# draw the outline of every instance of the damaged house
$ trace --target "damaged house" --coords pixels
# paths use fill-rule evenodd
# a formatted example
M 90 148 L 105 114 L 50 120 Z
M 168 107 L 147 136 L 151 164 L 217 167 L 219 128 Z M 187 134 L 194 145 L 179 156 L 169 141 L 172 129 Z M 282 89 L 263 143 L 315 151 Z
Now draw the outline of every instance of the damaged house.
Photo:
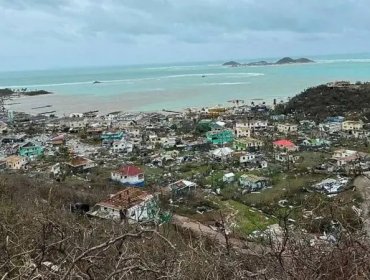
M 111 148 L 113 153 L 130 153 L 132 152 L 134 147 L 133 143 L 130 142 L 125 140 L 126 139 L 123 139 L 119 141 L 114 141 Z
M 220 131 L 211 131 L 206 133 L 206 137 L 208 142 L 213 144 L 216 145 L 221 145 L 232 142 L 234 139 L 234 134 L 232 130 L 226 129 L 224 129 Z
M 269 179 L 264 177 L 260 177 L 255 175 L 249 174 L 251 175 L 243 175 L 239 178 L 239 182 L 240 186 L 248 191 L 254 192 L 252 191 L 258 191 L 262 189 L 267 188 L 269 185 Z
M 41 146 L 34 144 L 36 143 L 31 142 L 27 142 L 19 147 L 19 155 L 22 156 L 31 158 L 36 157 L 43 155 L 44 151 L 44 148 Z
M 366 154 L 362 153 L 352 150 L 339 149 L 335 151 L 334 152 L 332 158 L 333 161 L 337 163 L 335 164 L 338 166 L 343 166 L 355 161 L 356 161 L 362 158 L 360 157 Z
M 88 172 L 97 165 L 91 160 L 87 158 L 80 156 L 75 156 L 72 160 L 66 163 L 66 165 L 69 171 L 75 174 L 77 173 L 81 173 Z
M 6 167 L 9 169 L 19 170 L 20 169 L 25 169 L 27 164 L 28 164 L 28 161 L 26 157 L 13 155 L 6 158 L 5 157 Z
M 234 141 L 233 146 L 233 148 L 237 151 L 250 151 L 248 152 L 260 150 L 264 143 L 260 140 L 252 138 L 242 138 Z
M 189 195 L 192 191 L 196 190 L 197 186 L 197 184 L 193 182 L 185 180 L 180 180 L 178 181 L 177 181 L 168 185 L 167 190 L 170 192 L 173 199 L 178 199 L 185 196 Z
M 66 144 L 66 136 L 63 134 L 62 134 L 51 138 L 49 141 L 50 144 L 55 147 L 62 146 Z
M 348 184 L 349 181 L 348 178 L 339 177 L 338 179 L 334 179 L 330 178 L 324 180 L 314 185 L 313 186 L 313 187 L 316 191 L 323 192 L 327 194 L 335 194 L 339 192 L 344 190 L 344 189 Z
M 120 131 L 113 132 L 111 131 L 106 131 L 102 133 L 100 137 L 102 141 L 102 146 L 108 148 L 112 146 L 114 142 L 121 141 L 124 137 L 124 133 Z
M 158 211 L 157 203 L 155 197 L 147 192 L 141 190 L 136 188 L 127 188 L 113 195 L 109 198 L 98 203 L 87 213 L 87 215 L 104 219 L 108 219 L 116 221 L 126 221 L 130 223 L 141 222 L 146 221 L 150 221 L 155 219 Z

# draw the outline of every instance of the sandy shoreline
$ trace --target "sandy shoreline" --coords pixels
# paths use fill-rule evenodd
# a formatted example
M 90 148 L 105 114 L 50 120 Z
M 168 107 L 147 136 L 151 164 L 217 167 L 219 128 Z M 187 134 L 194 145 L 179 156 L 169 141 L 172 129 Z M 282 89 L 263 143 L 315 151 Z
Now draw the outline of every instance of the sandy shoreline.
M 56 116 L 61 116 L 68 115 L 72 113 L 78 113 L 92 111 L 99 111 L 100 114 L 106 114 L 117 111 L 136 113 L 145 112 L 159 112 L 163 110 L 176 111 L 180 112 L 184 111 L 188 108 L 200 109 L 206 107 L 211 107 L 219 105 L 226 107 L 234 106 L 233 104 L 226 101 L 228 100 L 232 100 L 232 98 L 226 100 L 223 104 L 214 104 L 211 100 L 207 106 L 202 106 L 202 105 L 186 107 L 183 103 L 183 106 L 172 106 L 164 103 L 162 108 L 158 108 L 158 101 L 161 99 L 161 95 L 158 99 L 151 96 L 150 98 L 144 94 L 139 98 L 132 99 L 128 98 L 123 98 L 119 96 L 111 96 L 107 98 L 93 98 L 80 95 L 78 96 L 64 96 L 60 94 L 54 93 L 48 95 L 26 96 L 22 96 L 14 98 L 6 104 L 6 109 L 36 115 L 42 113 L 55 111 Z M 244 100 L 247 105 L 252 102 L 259 103 L 266 102 L 267 105 L 272 105 L 274 99 L 267 99 L 251 98 Z M 157 108 L 150 108 L 153 103 Z M 167 101 L 169 101 L 176 98 L 167 98 Z M 190 93 L 188 97 L 192 97 Z

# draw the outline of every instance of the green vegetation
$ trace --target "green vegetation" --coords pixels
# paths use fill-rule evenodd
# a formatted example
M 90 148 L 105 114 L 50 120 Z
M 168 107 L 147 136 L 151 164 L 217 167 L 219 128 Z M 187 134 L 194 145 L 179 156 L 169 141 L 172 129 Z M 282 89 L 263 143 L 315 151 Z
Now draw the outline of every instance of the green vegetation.
M 226 201 L 222 201 L 220 205 L 223 205 L 224 209 L 229 209 L 233 211 L 230 213 L 232 221 L 233 219 L 236 225 L 234 229 L 237 234 L 243 237 L 246 237 L 254 231 L 258 230 L 262 231 L 266 229 L 268 225 L 277 223 L 277 220 L 275 218 L 269 217 L 259 211 L 239 202 L 232 200 L 228 200 Z
M 300 118 L 310 118 L 317 121 L 324 121 L 327 117 L 339 115 L 350 117 L 361 117 L 363 116 L 368 117 L 370 116 L 368 111 L 370 102 L 370 84 L 366 83 L 364 84 L 359 84 L 340 87 L 332 87 L 325 85 L 309 88 L 300 94 L 294 97 L 285 105 L 278 105 L 277 112 L 287 114 L 295 113 L 295 114 L 303 116 Z
M 280 200 L 287 199 L 294 199 L 295 196 L 304 190 L 304 188 L 309 186 L 325 178 L 325 175 L 313 174 L 289 175 L 284 174 L 280 173 L 282 174 L 277 175 L 272 178 L 272 187 L 264 190 L 258 193 L 249 193 L 242 196 L 241 199 L 242 202 L 248 205 L 254 206 L 262 210 L 267 213 L 274 214 L 276 210 L 279 206 L 277 205 Z
M 297 155 L 301 157 L 299 163 L 297 164 L 298 168 L 304 169 L 311 168 L 323 163 L 330 158 L 331 155 L 329 153 L 317 152 L 301 152 L 297 154 Z

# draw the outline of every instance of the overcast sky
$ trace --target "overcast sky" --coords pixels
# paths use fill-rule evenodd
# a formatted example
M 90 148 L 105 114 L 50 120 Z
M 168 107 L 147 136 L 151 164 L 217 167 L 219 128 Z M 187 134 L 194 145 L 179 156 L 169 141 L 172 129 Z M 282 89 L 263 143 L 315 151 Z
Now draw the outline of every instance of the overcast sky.
M 365 0 L 0 0 L 0 70 L 8 70 L 101 65 L 112 65 L 203 61 L 269 57 L 368 52 L 370 48 L 370 0 Z

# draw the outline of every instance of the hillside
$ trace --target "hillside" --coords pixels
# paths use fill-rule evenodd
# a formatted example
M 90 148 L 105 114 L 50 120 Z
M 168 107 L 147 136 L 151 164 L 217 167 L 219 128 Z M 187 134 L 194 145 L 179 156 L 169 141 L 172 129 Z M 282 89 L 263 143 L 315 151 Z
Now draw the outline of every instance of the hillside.
M 44 178 L 33 178 L 23 175 L 19 176 L 0 174 L 0 271 L 1 279 L 48 279 L 52 280 L 93 279 L 129 280 L 144 279 L 193 280 L 214 279 L 305 279 L 309 280 L 318 279 L 361 279 L 370 272 L 369 246 L 366 239 L 351 233 L 342 235 L 339 242 L 334 245 L 308 246 L 312 237 L 304 237 L 286 228 L 284 242 L 279 241 L 278 233 L 271 235 L 271 240 L 259 250 L 252 250 L 221 246 L 216 240 L 208 240 L 203 237 L 196 236 L 178 227 L 167 224 L 152 229 L 145 224 L 144 227 L 101 220 L 89 219 L 83 216 L 69 211 L 69 203 L 76 201 L 93 201 L 111 192 L 112 186 L 103 187 L 96 183 L 87 191 L 87 186 L 79 180 L 79 192 L 76 191 L 76 182 L 57 182 L 49 181 Z
M 369 110 L 370 106 L 370 84 L 355 84 L 357 85 L 346 83 L 333 83 L 335 84 L 322 85 L 308 89 L 294 97 L 286 104 L 284 108 L 279 108 L 282 112 L 287 114 L 292 113 L 301 113 L 306 117 L 321 121 L 327 117 L 336 115 L 351 116 L 356 115 L 356 117 L 369 118 L 370 114 Z

